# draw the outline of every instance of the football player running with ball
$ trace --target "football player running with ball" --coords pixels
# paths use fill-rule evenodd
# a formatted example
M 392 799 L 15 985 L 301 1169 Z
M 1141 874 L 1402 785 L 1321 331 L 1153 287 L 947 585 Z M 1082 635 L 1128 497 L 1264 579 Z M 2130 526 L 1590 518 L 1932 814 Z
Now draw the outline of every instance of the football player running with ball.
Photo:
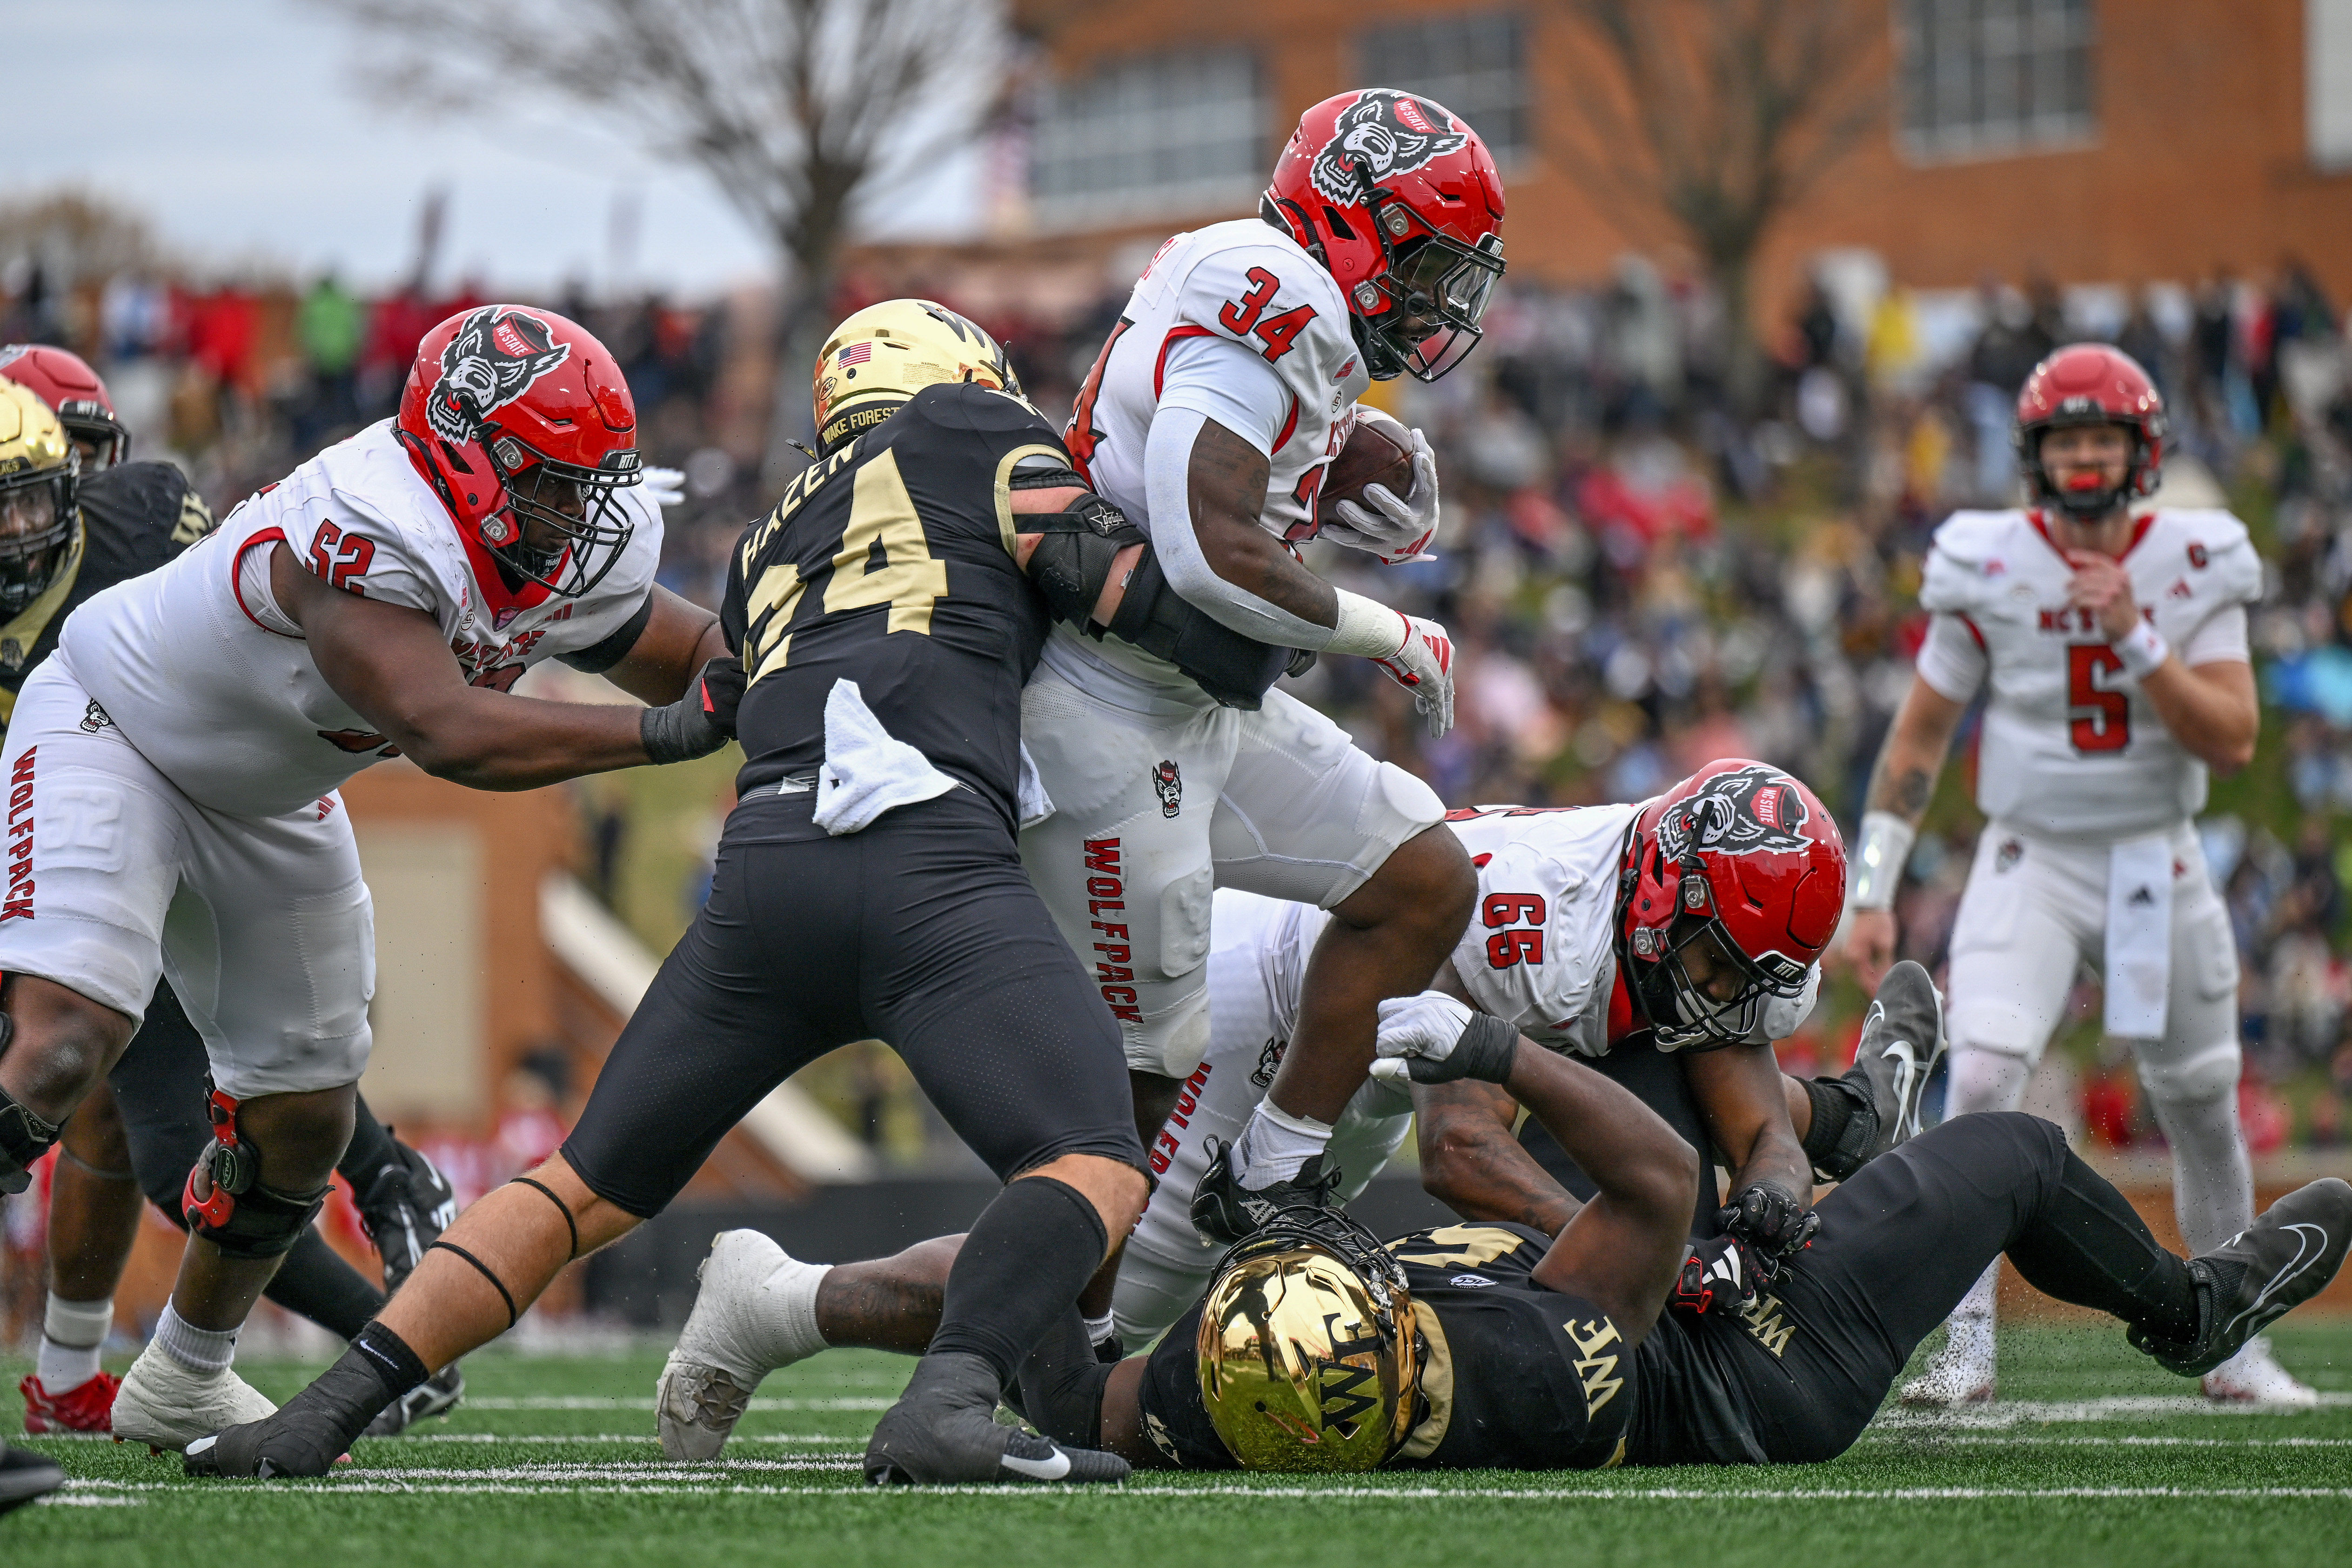
M 1278 163 L 1258 216 L 1173 236 L 1152 260 L 1081 388 L 1067 438 L 1077 469 L 1154 541 L 1117 624 L 1056 627 L 1024 698 L 1024 728 L 1055 815 L 1024 835 L 1023 855 L 1035 883 L 1120 1024 L 1143 1136 L 1155 1132 L 1207 1047 L 1211 891 L 1221 885 L 1309 903 L 1333 913 L 1306 979 L 1298 1033 L 1262 1109 L 1200 1184 L 1195 1219 L 1204 1235 L 1231 1241 L 1280 1208 L 1325 1205 L 1334 1177 L 1324 1146 L 1370 1061 L 1377 1002 L 1425 984 L 1467 918 L 1475 881 L 1427 785 L 1352 746 L 1344 730 L 1270 685 L 1316 652 L 1369 657 L 1411 691 L 1434 734 L 1452 723 L 1451 644 L 1443 628 L 1329 584 L 1300 565 L 1292 542 L 1317 533 L 1321 487 L 1371 379 L 1442 377 L 1473 349 L 1502 260 L 1503 188 L 1492 159 L 1471 128 L 1428 99 L 1380 88 L 1344 93 L 1308 109 Z M 1367 485 L 1361 501 L 1335 501 L 1334 538 L 1393 563 L 1417 555 L 1439 525 L 1437 474 L 1417 435 L 1409 494 Z M 1188 607 L 1249 640 L 1247 658 L 1209 659 L 1179 629 Z
M 9 874 L 0 911 L 0 1184 L 18 1180 L 129 1043 L 165 975 L 209 1058 L 211 1142 L 179 1199 L 191 1233 L 169 1304 L 114 1401 L 114 1431 L 168 1449 L 273 1408 L 230 1367 L 241 1322 L 318 1212 L 352 1132 L 356 1084 L 369 1056 L 374 944 L 370 900 L 337 785 L 380 757 L 404 753 L 428 772 L 476 788 L 524 789 L 593 772 L 700 756 L 725 744 L 740 679 L 714 617 L 655 586 L 660 514 L 640 490 L 633 401 L 604 346 L 560 315 L 488 305 L 446 321 L 424 339 L 396 416 L 362 430 L 256 495 L 170 564 L 110 587 L 80 606 L 16 698 L 0 761 L 9 781 Z M 525 668 L 558 656 L 658 705 L 646 710 L 537 701 L 508 692 Z
M 110 1432 L 118 1380 L 99 1363 L 113 1319 L 112 1295 L 128 1261 L 145 1196 L 184 1229 L 181 1201 L 187 1173 L 214 1134 L 205 1116 L 204 1043 L 166 984 L 160 981 L 139 1032 L 114 1068 L 65 1121 L 51 1177 L 48 1235 L 50 1284 L 36 1367 L 20 1384 L 28 1433 Z M 10 473 L 0 507 L 0 727 L 76 606 L 112 584 L 164 564 L 213 531 L 210 510 L 172 463 L 128 460 L 131 439 L 100 376 L 79 357 L 54 345 L 0 346 L 0 374 L 54 411 L 80 463 L 63 508 L 39 500 L 68 460 L 52 446 Z M 347 1340 L 358 1332 L 455 1211 L 448 1186 L 424 1156 L 394 1140 L 357 1100 L 353 1137 L 337 1168 L 357 1194 L 360 1214 L 383 1254 L 385 1287 L 381 1290 L 342 1261 L 313 1225 L 293 1246 L 265 1293 Z M 447 1410 L 463 1387 L 455 1369 L 411 1403 L 379 1418 L 379 1430 L 398 1430 L 417 1415 Z M 29 453 L 35 421 L 19 431 Z
M 1018 824 L 1044 808 L 1023 760 L 1019 702 L 1053 614 L 1113 619 L 1144 539 L 1079 481 L 1054 429 L 1023 397 L 998 346 L 962 317 L 929 301 L 900 299 L 868 308 L 836 327 L 815 368 L 819 456 L 732 554 L 723 623 L 750 675 L 738 722 L 747 757 L 709 899 L 607 1058 L 589 1102 L 557 1158 L 469 1210 L 345 1359 L 273 1417 L 188 1450 L 192 1474 L 321 1475 L 378 1405 L 510 1326 L 561 1268 L 664 1209 L 731 1126 L 796 1068 L 846 1042 L 876 1036 L 893 1045 L 943 1116 L 1007 1184 L 978 1220 L 949 1276 L 923 1362 L 868 1445 L 865 1469 L 874 1482 L 1115 1481 L 1125 1462 L 995 1424 L 994 1407 L 1033 1345 L 1073 1303 L 1140 1214 L 1147 1186 L 1115 1023 L 1022 869 Z M 740 1416 L 751 1389 L 683 1341 L 658 1384 L 664 1426 Z M 708 1287 L 788 1298 L 807 1265 L 722 1255 L 705 1268 Z
M 2032 504 L 2023 510 L 1955 513 L 1936 533 L 1919 598 L 1933 617 L 1912 684 L 1879 754 L 1868 795 L 1848 946 L 1866 977 L 1883 970 L 1895 953 L 1894 891 L 1958 723 L 1979 689 L 1987 693 L 1977 793 L 1987 821 L 1950 938 L 1950 1113 L 2016 1109 L 2084 962 L 2103 973 L 2106 1035 L 2130 1044 L 2146 1095 L 2173 1153 L 2178 1223 L 2192 1251 L 2210 1251 L 2253 1219 L 2253 1185 L 2235 1093 L 2241 1070 L 2235 940 L 2190 820 L 2206 801 L 2209 768 L 2234 771 L 2252 758 L 2259 719 L 2245 607 L 2260 596 L 2263 569 L 2242 522 L 2224 511 L 2131 508 L 2158 484 L 2166 428 L 2161 399 L 2140 365 L 2104 344 L 2062 348 L 2032 372 L 2019 395 L 2017 443 Z M 1954 1313 L 1947 1344 L 1903 1394 L 1907 1403 L 1951 1406 L 1995 1396 L 1994 1268 Z M 2209 1398 L 2308 1405 L 2316 1396 L 2283 1370 L 2259 1338 L 2202 1380 Z

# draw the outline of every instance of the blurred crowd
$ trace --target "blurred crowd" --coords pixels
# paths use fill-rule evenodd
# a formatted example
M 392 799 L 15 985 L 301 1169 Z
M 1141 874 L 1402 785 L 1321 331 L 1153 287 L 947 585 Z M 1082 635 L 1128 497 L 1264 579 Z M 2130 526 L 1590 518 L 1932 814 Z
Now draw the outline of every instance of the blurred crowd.
M 1970 290 L 1908 289 L 1864 255 L 1831 254 L 1748 358 L 1706 282 L 1628 256 L 1607 279 L 1576 289 L 1507 284 L 1466 367 L 1433 386 L 1383 383 L 1373 397 L 1431 435 L 1444 475 L 1445 520 L 1437 558 L 1391 569 L 1328 545 L 1309 545 L 1310 563 L 1343 584 L 1445 622 L 1460 647 L 1458 728 L 1432 742 L 1402 695 L 1362 660 L 1327 660 L 1292 684 L 1372 749 L 1427 776 L 1449 803 L 1570 804 L 1641 798 L 1715 755 L 1753 754 L 1810 780 L 1849 828 L 1926 625 L 1914 598 L 1931 531 L 1955 507 L 2011 504 L 2019 492 L 2010 414 L 2027 371 L 2056 344 L 2086 337 L 2116 341 L 2153 373 L 2171 412 L 2167 500 L 2238 510 L 2275 571 L 2254 627 L 2267 709 L 2263 756 L 2245 779 L 2217 788 L 2207 852 L 2231 909 L 2243 961 L 2251 1125 L 2270 1143 L 2336 1142 L 2352 1081 L 2352 984 L 2340 955 L 2347 862 L 2332 826 L 2352 808 L 2352 384 L 2337 309 L 2303 266 L 2133 290 L 1993 279 Z M 130 273 L 57 289 L 23 268 L 7 276 L 2 340 L 66 342 L 101 365 L 142 455 L 173 455 L 223 508 L 351 429 L 392 412 L 418 339 L 483 289 L 360 297 L 331 275 L 300 286 L 242 289 Z M 729 545 L 769 499 L 761 469 L 774 362 L 766 301 L 753 295 L 687 307 L 654 295 L 607 301 L 576 290 L 542 302 L 584 322 L 611 346 L 636 393 L 648 459 L 686 470 L 688 502 L 671 514 L 663 580 L 691 598 L 714 603 Z M 1064 414 L 1125 297 L 1122 286 L 1049 316 L 974 307 L 1048 414 Z M 1978 822 L 1967 800 L 1971 736 L 1916 848 L 1901 905 L 1908 953 L 1939 965 Z M 2080 1110 L 2094 1137 L 2128 1146 L 2156 1134 L 2085 1021 Z M 885 1074 L 859 1067 L 844 1079 L 845 1109 L 879 1142 L 893 1121 Z M 629 828 L 614 809 L 593 813 L 583 866 L 609 894 Z M 835 303 L 846 311 L 885 291 L 854 276 Z M 1843 1045 L 1822 1035 L 1795 1047 L 1828 1059 Z

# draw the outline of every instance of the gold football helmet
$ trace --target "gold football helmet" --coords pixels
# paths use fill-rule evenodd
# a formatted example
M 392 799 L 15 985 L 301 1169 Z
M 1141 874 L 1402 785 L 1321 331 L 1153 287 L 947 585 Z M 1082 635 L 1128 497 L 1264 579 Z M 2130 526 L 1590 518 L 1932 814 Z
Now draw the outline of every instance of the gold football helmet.
M 79 517 L 77 504 L 79 455 L 55 413 L 35 392 L 15 382 L 0 378 L 0 618 L 12 619 L 47 589 L 72 553 Z
M 1413 1422 L 1423 1345 L 1402 1271 L 1374 1237 L 1344 1215 L 1323 1210 L 1307 1222 L 1279 1215 L 1265 1230 L 1238 1245 L 1222 1263 L 1205 1300 L 1196 1342 L 1202 1398 L 1214 1428 L 1237 1462 L 1245 1468 L 1303 1471 L 1361 1471 L 1376 1468 L 1403 1442 Z
M 924 386 L 946 383 L 979 383 L 1019 396 L 1022 390 L 1002 347 L 967 318 L 932 300 L 899 298 L 872 305 L 849 316 L 835 329 L 818 355 L 813 379 L 813 399 L 820 453 L 829 455 L 849 438 L 881 423 Z

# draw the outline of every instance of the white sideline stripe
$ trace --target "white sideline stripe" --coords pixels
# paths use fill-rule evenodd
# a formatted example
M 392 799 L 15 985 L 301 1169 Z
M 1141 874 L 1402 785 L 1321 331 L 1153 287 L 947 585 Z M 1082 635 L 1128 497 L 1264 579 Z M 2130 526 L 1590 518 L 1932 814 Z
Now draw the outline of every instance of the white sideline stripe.
M 2278 1415 L 2304 1413 L 2294 1407 L 2245 1404 L 2223 1404 L 2194 1396 L 2110 1396 L 2077 1401 L 2008 1401 L 1949 1410 L 1891 1409 L 1881 1413 L 1871 1425 L 1871 1432 L 1912 1429 L 1999 1429 L 2024 1423 L 2080 1423 L 2149 1417 Z M 2321 1408 L 2352 1406 L 2352 1393 L 2329 1392 L 2317 1394 Z
M 2073 1500 L 2352 1500 L 2352 1487 L 2197 1488 L 2193 1487 L 1927 1488 L 1713 1490 L 1689 1488 L 1559 1489 L 1416 1487 L 1309 1489 L 1223 1485 L 1196 1488 L 1135 1486 L 1070 1490 L 1021 1487 L 856 1488 L 806 1489 L 768 1484 L 728 1484 L 726 1470 L 707 1472 L 707 1485 L 616 1475 L 607 1479 L 566 1480 L 557 1466 L 542 1470 L 360 1472 L 326 1489 L 335 1493 L 403 1494 L 768 1496 L 855 1499 L 916 1496 L 953 1496 L 1019 1500 L 1062 1500 L 1076 1496 L 1179 1501 L 1209 1499 L 1356 1501 L 1477 1500 L 1554 1502 L 1852 1502 Z M 68 1489 L 192 1492 L 184 1484 L 167 1482 L 68 1481 Z M 238 1495 L 318 1496 L 318 1489 L 247 1487 Z M 766 1468 L 855 1468 L 844 1465 L 762 1465 Z M 470 1476 L 477 1480 L 404 1479 Z M 548 1484 L 524 1484 L 536 1475 L 544 1476 Z
M 63 1507 L 136 1507 L 144 1505 L 144 1499 L 112 1495 L 70 1494 L 61 1491 L 32 1500 L 37 1506 Z M 69 1481 L 66 1484 L 71 1488 L 75 1483 Z
M 2157 1436 L 2085 1436 L 2027 1434 L 1994 1436 L 1958 1433 L 1935 1436 L 1940 1446 L 2004 1447 L 2032 1446 L 2229 1448 L 2267 1447 L 2352 1448 L 2352 1437 L 2200 1437 Z M 1919 1435 L 1916 1430 L 1899 1436 L 1866 1433 L 1864 1441 L 1903 1442 Z
M 410 1433 L 389 1440 L 394 1442 L 436 1443 L 471 1445 L 657 1444 L 657 1435 L 651 1433 L 544 1434 L 515 1435 L 490 1433 Z M 862 1451 L 862 1438 L 849 1434 L 745 1434 L 738 1432 L 730 1437 L 730 1444 L 831 1445 L 847 1451 Z
M 474 1397 L 468 1394 L 457 1409 L 486 1411 L 653 1411 L 656 1401 L 651 1396 L 604 1396 L 570 1395 Z M 896 1397 L 855 1396 L 829 1398 L 754 1397 L 747 1405 L 750 1411 L 803 1411 L 882 1412 L 896 1403 Z

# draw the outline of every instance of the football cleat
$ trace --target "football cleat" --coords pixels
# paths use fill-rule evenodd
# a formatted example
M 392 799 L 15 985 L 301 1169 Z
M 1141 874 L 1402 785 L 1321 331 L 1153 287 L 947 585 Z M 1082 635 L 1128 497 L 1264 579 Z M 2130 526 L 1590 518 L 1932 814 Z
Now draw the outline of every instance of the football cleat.
M 2246 1229 L 2212 1252 L 2189 1260 L 2199 1308 L 2199 1329 L 2192 1342 L 2166 1341 L 2133 1324 L 2127 1331 L 2128 1342 L 2173 1372 L 2185 1375 L 2207 1374 L 2234 1357 L 2262 1329 L 2326 1287 L 2336 1275 L 2352 1244 L 2352 1184 L 2337 1178 L 2323 1178 L 2281 1198 Z
M 2284 1408 L 2315 1408 L 2319 1403 L 2318 1393 L 2296 1379 L 2276 1362 L 2266 1337 L 2256 1336 L 2229 1360 L 2202 1377 L 2200 1390 L 2206 1399 L 2221 1404 L 2244 1404 Z
M 276 1405 L 243 1381 L 232 1368 L 204 1373 L 185 1367 L 151 1342 L 121 1380 L 112 1405 L 112 1433 L 118 1441 L 145 1441 L 153 1452 L 182 1451 L 194 1440 L 234 1425 L 265 1419 L 276 1411 Z
M 457 1207 L 453 1187 L 426 1156 L 394 1139 L 395 1161 L 381 1166 L 363 1192 L 354 1191 L 354 1206 L 382 1260 L 385 1295 L 392 1295 L 421 1262 L 425 1251 L 456 1218 Z
M 1131 1468 L 1125 1460 L 1108 1453 L 1063 1446 L 996 1421 L 995 1413 L 1002 1391 L 994 1370 L 982 1357 L 962 1352 L 926 1355 L 919 1363 L 905 1393 L 878 1423 L 865 1455 L 864 1472 L 871 1485 L 1121 1482 Z
M 1906 959 L 1893 965 L 1882 982 L 1864 1020 L 1854 1065 L 1844 1077 L 1866 1089 L 1876 1122 L 1875 1135 L 1864 1156 L 1865 1162 L 1891 1151 L 1919 1132 L 1920 1103 L 1927 1082 L 1946 1047 L 1942 998 L 1923 965 Z
M 1997 1361 L 1992 1322 L 1956 1317 L 1949 1321 L 1947 1343 L 1932 1355 L 1924 1373 L 1901 1387 L 1898 1401 L 1906 1407 L 1927 1409 L 1954 1409 L 1995 1400 Z
M 460 1363 L 455 1363 L 391 1404 L 378 1414 L 360 1436 L 367 1437 L 396 1436 L 424 1419 L 445 1416 L 462 1401 L 465 1384 Z
M 746 1229 L 720 1233 L 698 1271 L 699 1286 L 694 1306 L 656 1384 L 657 1427 L 665 1456 L 676 1462 L 716 1459 L 763 1376 L 825 1348 L 815 1328 L 815 1290 L 830 1266 L 802 1263 L 761 1232 Z
M 53 1394 L 47 1390 L 37 1376 L 27 1375 L 17 1386 L 26 1402 L 25 1430 L 27 1434 L 110 1433 L 111 1412 L 121 1379 L 101 1370 L 90 1378 L 65 1391 Z
M 1295 1177 L 1256 1189 L 1243 1188 L 1237 1176 L 1235 1143 L 1211 1137 L 1204 1146 L 1211 1159 L 1191 1201 L 1191 1220 L 1197 1233 L 1212 1245 L 1232 1245 L 1257 1232 L 1280 1214 L 1302 1217 L 1334 1209 L 1333 1195 L 1343 1175 L 1326 1152 L 1307 1159 Z
M 0 1443 L 0 1515 L 60 1489 L 67 1479 L 61 1468 L 46 1456 Z

